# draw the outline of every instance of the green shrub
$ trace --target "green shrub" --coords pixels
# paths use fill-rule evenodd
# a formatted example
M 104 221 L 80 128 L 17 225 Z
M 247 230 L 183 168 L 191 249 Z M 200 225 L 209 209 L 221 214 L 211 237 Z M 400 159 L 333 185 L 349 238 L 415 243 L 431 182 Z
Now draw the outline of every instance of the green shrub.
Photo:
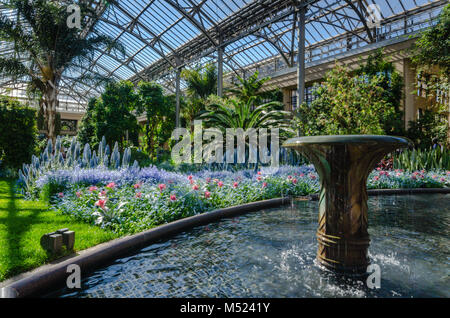
M 0 96 L 0 157 L 2 161 L 3 168 L 7 168 L 18 169 L 22 164 L 30 161 L 35 150 L 37 129 L 36 126 L 36 111 L 22 105 L 17 101 Z

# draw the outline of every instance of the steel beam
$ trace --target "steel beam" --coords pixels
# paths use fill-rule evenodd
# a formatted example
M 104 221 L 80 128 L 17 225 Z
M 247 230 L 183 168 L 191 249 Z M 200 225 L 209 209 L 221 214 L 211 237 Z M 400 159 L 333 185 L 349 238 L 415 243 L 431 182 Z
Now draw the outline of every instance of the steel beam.
M 177 67 L 176 72 L 176 119 L 175 117 L 176 124 L 176 128 L 180 128 L 180 112 L 181 92 L 180 86 L 181 76 L 181 67 Z
M 217 80 L 217 95 L 220 97 L 224 96 L 223 95 L 223 65 L 224 61 L 223 60 L 223 56 L 224 48 L 222 47 L 218 47 L 217 71 L 218 73 Z
M 298 21 L 297 20 L 298 30 L 298 40 L 297 71 L 298 79 L 297 106 L 304 102 L 305 88 L 305 20 L 306 6 L 300 5 L 298 9 L 297 15 Z

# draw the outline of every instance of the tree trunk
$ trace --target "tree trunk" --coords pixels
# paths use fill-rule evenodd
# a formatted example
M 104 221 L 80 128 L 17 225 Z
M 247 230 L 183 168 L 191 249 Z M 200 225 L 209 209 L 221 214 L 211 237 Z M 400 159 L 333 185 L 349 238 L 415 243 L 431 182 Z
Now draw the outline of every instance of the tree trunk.
M 48 119 L 47 117 L 48 131 L 48 138 L 52 140 L 53 144 L 55 144 L 56 138 L 57 137 L 55 133 L 56 114 L 56 110 L 58 105 L 57 92 L 57 88 L 53 85 L 49 85 L 45 93 L 45 97 L 47 108 L 47 113 Z

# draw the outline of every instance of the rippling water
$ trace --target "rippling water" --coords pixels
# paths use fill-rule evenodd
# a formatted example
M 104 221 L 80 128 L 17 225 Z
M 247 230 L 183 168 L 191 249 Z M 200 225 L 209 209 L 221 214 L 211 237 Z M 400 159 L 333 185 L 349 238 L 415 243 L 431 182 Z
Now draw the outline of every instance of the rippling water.
M 82 289 L 76 291 L 64 289 L 47 296 L 54 297 L 450 297 L 450 234 L 450 194 L 370 197 L 369 202 L 369 231 L 371 238 L 369 253 L 372 264 L 378 264 L 381 269 L 381 289 L 369 289 L 363 281 L 338 276 L 319 267 L 315 261 L 317 246 L 316 236 L 318 203 L 313 201 L 299 201 L 290 206 L 262 211 L 200 227 L 149 246 L 131 256 L 119 259 L 105 268 L 96 271 L 82 281 Z

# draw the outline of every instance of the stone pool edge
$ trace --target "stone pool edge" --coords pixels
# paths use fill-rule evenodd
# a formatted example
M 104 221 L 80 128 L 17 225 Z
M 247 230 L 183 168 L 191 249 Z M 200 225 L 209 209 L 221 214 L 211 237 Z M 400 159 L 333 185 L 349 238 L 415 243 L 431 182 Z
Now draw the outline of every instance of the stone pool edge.
M 159 240 L 193 228 L 197 226 L 204 225 L 225 218 L 236 216 L 263 209 L 277 207 L 286 204 L 291 203 L 292 197 L 284 197 L 248 203 L 242 205 L 219 209 L 185 218 L 166 224 L 161 225 L 152 229 L 140 233 L 106 242 L 85 250 L 81 251 L 77 254 L 63 258 L 63 261 L 46 264 L 30 272 L 19 275 L 24 277 L 17 280 L 13 278 L 9 279 L 12 283 L 7 285 L 0 289 L 0 298 L 15 298 L 38 297 L 43 295 L 43 294 L 59 287 L 63 287 L 70 273 L 66 273 L 69 265 L 75 264 L 79 266 L 82 275 L 91 272 L 106 263 Z
M 388 195 L 402 195 L 425 194 L 450 194 L 450 188 L 412 188 L 390 189 L 368 189 L 367 191 L 369 196 Z M 319 194 L 310 194 L 308 197 L 312 200 L 318 200 Z

